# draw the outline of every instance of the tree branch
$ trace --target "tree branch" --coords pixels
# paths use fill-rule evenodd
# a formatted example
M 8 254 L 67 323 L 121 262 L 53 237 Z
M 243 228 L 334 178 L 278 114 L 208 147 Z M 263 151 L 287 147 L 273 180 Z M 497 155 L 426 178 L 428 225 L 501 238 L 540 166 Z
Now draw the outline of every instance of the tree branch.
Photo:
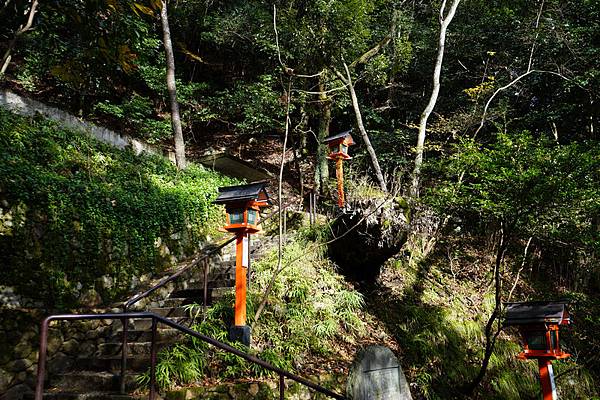
M 534 73 L 545 73 L 554 75 L 559 77 L 565 80 L 570 81 L 570 79 L 559 73 L 551 71 L 541 70 L 530 70 L 520 75 L 507 84 L 497 89 L 488 100 L 485 105 L 480 124 L 473 136 L 474 138 L 483 127 L 486 120 L 488 109 L 491 103 L 496 96 L 501 92 L 509 88 L 524 78 Z
M 509 293 L 506 302 L 510 302 L 513 293 L 518 283 L 520 275 L 523 270 L 526 263 L 527 254 L 533 237 L 529 237 L 529 238 L 525 247 L 521 265 L 517 273 L 515 280 Z
M 20 26 L 15 33 L 13 38 L 10 42 L 0 64 L 1 65 L 0 72 L 0 76 L 5 73 L 12 58 L 11 54 L 14 48 L 19 37 L 23 34 L 31 29 L 33 22 L 34 17 L 37 11 L 38 0 L 32 0 L 31 5 L 28 12 L 28 17 L 26 23 Z M 5 2 L 5 7 L 8 6 L 9 2 Z
M 346 78 L 338 71 L 334 69 L 335 72 L 342 81 L 348 84 L 349 90 L 358 128 L 369 153 L 374 170 L 381 190 L 386 193 L 388 192 L 386 184 L 375 152 L 365 128 L 363 122 L 357 98 L 351 79 L 350 72 L 347 65 L 344 62 L 344 66 L 346 73 Z

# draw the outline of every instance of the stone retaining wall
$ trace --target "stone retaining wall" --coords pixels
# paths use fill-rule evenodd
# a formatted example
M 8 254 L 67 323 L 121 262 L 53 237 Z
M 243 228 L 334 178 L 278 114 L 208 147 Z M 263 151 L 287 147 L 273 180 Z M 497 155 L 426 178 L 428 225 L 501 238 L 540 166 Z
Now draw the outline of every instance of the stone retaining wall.
M 279 385 L 278 380 L 269 379 L 264 381 L 233 383 L 226 383 L 213 386 L 184 388 L 166 392 L 163 397 L 166 400 L 270 400 L 279 398 Z M 327 396 L 318 394 L 309 388 L 289 379 L 285 379 L 285 399 L 290 400 L 308 400 L 318 398 L 327 399 Z M 310 380 L 320 385 L 328 388 L 338 393 L 343 394 L 340 388 L 344 388 L 346 377 L 338 377 L 327 375 L 310 377 Z
M 0 313 L 0 400 L 16 400 L 33 391 L 35 384 L 39 351 L 39 339 L 40 323 L 45 315 L 41 310 L 31 309 L 18 309 L 14 310 L 2 309 Z M 111 321 L 105 320 L 89 321 L 56 322 L 51 325 L 48 338 L 47 367 L 48 374 L 56 374 L 71 368 L 76 358 L 93 356 L 99 344 L 104 343 L 111 330 Z
M 174 152 L 168 152 L 165 154 L 158 148 L 123 134 L 84 121 L 75 116 L 57 108 L 51 107 L 41 102 L 20 96 L 8 90 L 0 90 L 0 106 L 7 109 L 16 114 L 24 116 L 35 116 L 39 114 L 56 122 L 60 125 L 66 128 L 85 132 L 100 141 L 111 145 L 120 149 L 131 147 L 136 154 L 144 152 L 167 156 L 174 164 L 175 160 Z

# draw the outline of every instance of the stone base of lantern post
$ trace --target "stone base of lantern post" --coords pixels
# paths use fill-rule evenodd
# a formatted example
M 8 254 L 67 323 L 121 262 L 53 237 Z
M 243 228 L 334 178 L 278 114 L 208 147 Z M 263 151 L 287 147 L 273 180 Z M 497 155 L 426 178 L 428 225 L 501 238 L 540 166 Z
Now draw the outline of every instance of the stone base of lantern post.
M 232 341 L 240 342 L 247 346 L 250 346 L 251 340 L 251 331 L 250 326 L 246 325 L 242 326 L 238 326 L 232 325 L 229 330 L 229 340 Z

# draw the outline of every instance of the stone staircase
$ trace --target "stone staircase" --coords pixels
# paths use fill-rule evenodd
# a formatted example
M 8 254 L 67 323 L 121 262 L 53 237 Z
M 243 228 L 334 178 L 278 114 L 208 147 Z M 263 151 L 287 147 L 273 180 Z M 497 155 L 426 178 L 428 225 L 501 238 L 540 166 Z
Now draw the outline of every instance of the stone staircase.
M 120 379 L 122 339 L 122 325 L 120 321 L 112 321 L 105 331 L 104 340 L 95 346 L 95 351 L 90 354 L 83 354 L 73 359 L 63 361 L 63 365 L 58 368 L 49 365 L 49 370 L 60 371 L 49 376 L 46 381 L 44 399 L 69 400 L 126 400 L 137 399 L 135 395 L 119 393 Z M 165 291 L 150 297 L 134 311 L 145 310 L 170 319 L 184 325 L 189 325 L 194 321 L 185 306 L 192 303 L 203 304 L 204 294 L 204 276 L 203 268 L 199 266 L 193 272 L 182 275 L 169 288 L 168 296 L 161 298 Z M 151 319 L 131 319 L 128 328 L 128 346 L 127 375 L 125 383 L 126 393 L 131 393 L 138 389 L 137 378 L 150 367 L 151 342 Z M 235 244 L 233 243 L 222 250 L 222 254 L 211 260 L 207 296 L 209 306 L 228 292 L 233 292 L 235 272 Z M 183 339 L 183 334 L 176 330 L 159 324 L 157 330 L 157 351 Z M 251 260 L 257 260 L 275 243 L 277 239 L 253 237 L 251 245 Z M 119 308 L 104 311 L 107 312 L 120 312 Z M 24 398 L 34 398 L 28 395 Z

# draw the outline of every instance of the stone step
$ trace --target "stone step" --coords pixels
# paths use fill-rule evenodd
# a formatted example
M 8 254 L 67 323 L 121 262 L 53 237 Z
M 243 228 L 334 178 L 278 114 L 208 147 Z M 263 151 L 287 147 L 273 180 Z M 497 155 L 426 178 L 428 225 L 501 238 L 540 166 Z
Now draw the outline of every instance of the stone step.
M 149 331 L 152 327 L 152 319 L 140 319 L 134 318 L 129 320 L 128 330 Z M 176 323 L 185 325 L 189 318 L 183 317 L 175 317 L 173 318 L 168 318 L 172 321 Z M 113 332 L 123 332 L 123 327 L 120 321 L 117 321 L 113 326 Z M 164 324 L 159 323 L 158 326 L 159 330 L 166 327 Z
M 161 301 L 160 304 L 161 307 L 180 307 L 191 304 L 196 303 L 202 303 L 203 301 L 203 297 L 180 298 L 174 297 L 170 297 Z
M 160 307 L 156 308 L 150 308 L 148 311 L 155 314 L 169 319 L 177 317 L 189 317 L 189 313 L 186 308 L 182 307 Z
M 173 291 L 170 295 L 169 298 L 185 299 L 192 298 L 198 298 L 203 299 L 204 294 L 204 290 L 202 289 L 195 288 L 191 288 L 189 289 L 181 289 Z
M 138 400 L 142 398 L 128 395 L 120 394 L 117 392 L 93 392 L 81 393 L 61 391 L 62 392 L 52 392 L 44 393 L 43 399 L 52 400 Z M 34 393 L 24 395 L 23 400 L 34 400 Z
M 229 293 L 234 293 L 235 290 L 234 287 L 220 287 L 212 289 L 212 294 L 211 298 L 212 302 L 219 300 Z
M 151 348 L 152 344 L 149 340 L 148 342 L 136 342 L 128 343 L 128 356 L 131 357 L 145 356 L 151 354 Z M 101 357 L 107 357 L 119 355 L 121 354 L 122 342 L 114 342 L 112 343 L 103 343 L 98 346 L 98 355 Z M 155 345 L 156 345 L 157 353 L 161 349 L 168 346 L 173 342 L 157 341 Z
M 75 372 L 64 373 L 50 380 L 50 385 L 54 389 L 47 392 L 58 391 L 64 391 L 85 393 L 92 390 L 97 391 L 118 391 L 120 386 L 120 378 L 119 374 L 110 372 L 88 371 L 73 371 Z M 126 374 L 125 387 L 128 392 L 137 389 L 139 385 L 136 380 L 138 376 L 137 374 Z
M 77 358 L 74 363 L 71 369 L 74 371 L 94 371 L 103 372 L 110 371 L 114 373 L 120 374 L 121 366 L 121 359 L 120 354 L 108 357 Z M 135 357 L 128 357 L 127 362 L 127 373 L 136 372 L 146 372 L 151 364 L 150 355 L 140 355 Z
M 170 328 L 162 328 L 157 330 L 157 340 L 161 342 L 174 341 L 172 342 L 179 340 L 183 335 L 180 331 Z M 146 342 L 151 341 L 152 335 L 151 330 L 133 330 L 129 329 L 127 333 L 127 339 L 129 343 L 138 342 Z M 122 331 L 115 331 L 109 338 L 109 342 L 122 342 Z
M 185 290 L 196 289 L 200 291 L 195 297 L 203 297 L 204 284 L 203 280 L 196 281 L 188 280 L 176 286 L 172 293 L 173 293 Z M 223 275 L 217 278 L 208 281 L 208 289 L 215 287 L 230 286 L 234 286 L 235 276 L 235 271 L 233 270 L 231 274 Z M 187 294 L 183 296 L 175 296 L 171 295 L 170 297 L 176 297 L 185 298 L 190 296 Z

